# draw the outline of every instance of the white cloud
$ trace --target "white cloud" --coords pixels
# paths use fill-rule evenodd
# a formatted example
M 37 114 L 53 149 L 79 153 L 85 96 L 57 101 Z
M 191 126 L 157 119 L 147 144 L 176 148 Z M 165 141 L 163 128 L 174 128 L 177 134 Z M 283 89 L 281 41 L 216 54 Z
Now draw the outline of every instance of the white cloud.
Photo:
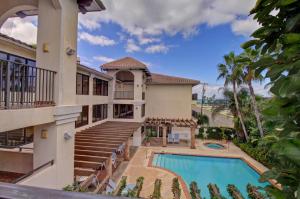
M 223 93 L 223 86 L 221 85 L 216 85 L 210 84 L 205 86 L 205 96 L 208 97 L 213 97 L 211 96 L 215 95 L 216 99 L 222 99 L 224 98 Z M 266 83 L 261 84 L 257 83 L 253 83 L 253 86 L 255 94 L 260 95 L 264 97 L 270 97 L 271 95 L 270 90 L 269 92 L 269 87 L 265 87 Z M 194 87 L 193 88 L 193 93 L 197 93 L 198 94 L 198 98 L 200 99 L 202 95 L 202 84 L 201 84 Z M 245 85 L 241 87 L 248 89 L 248 86 Z M 231 89 L 231 87 L 228 88 Z
M 141 36 L 137 38 L 139 39 L 138 40 L 140 45 L 144 45 L 152 43 L 159 42 L 162 40 L 158 38 L 145 37 Z
M 240 19 L 234 20 L 232 24 L 231 25 L 232 31 L 237 35 L 241 35 L 246 37 L 250 35 L 256 30 L 260 27 L 260 26 L 257 21 L 250 17 L 249 17 L 245 19 Z
M 109 57 L 103 56 L 94 56 L 93 59 L 104 63 L 111 62 L 115 60 L 115 59 Z
M 22 19 L 20 18 L 9 18 L 3 25 L 0 30 L 1 33 L 9 36 L 22 41 L 29 44 L 36 44 L 37 36 L 37 28 L 35 24 L 36 24 L 36 17 L 27 17 Z
M 210 84 L 205 86 L 205 96 L 208 97 L 213 97 L 211 96 L 215 95 L 216 99 L 222 99 L 223 97 L 222 90 L 219 89 L 223 87 L 220 85 L 210 85 Z M 203 85 L 201 84 L 199 85 L 198 85 L 194 87 L 193 88 L 193 93 L 197 93 L 198 94 L 198 98 L 199 100 L 202 96 L 202 91 Z
M 152 45 L 146 48 L 145 51 L 147 53 L 153 54 L 154 53 L 167 53 L 169 51 L 169 47 L 163 44 L 158 44 L 156 45 Z
M 211 26 L 233 22 L 240 16 L 247 16 L 255 4 L 255 0 L 226 0 L 226 2 L 223 0 L 168 0 L 160 1 L 162 0 L 124 0 L 120 1 L 116 0 L 103 0 L 106 10 L 100 13 L 89 13 L 85 15 L 80 15 L 79 23 L 89 29 L 97 27 L 100 27 L 100 22 L 113 22 L 121 26 L 125 32 L 133 36 L 139 37 L 159 36 L 163 33 L 170 35 L 174 35 L 178 33 L 182 34 L 185 38 L 197 34 L 199 31 L 199 25 L 204 24 Z M 130 7 L 130 11 L 128 11 L 128 7 Z
M 136 52 L 137 52 L 141 50 L 141 48 L 137 45 L 133 39 L 128 39 L 127 42 L 125 49 L 127 50 L 125 51 L 129 53 Z
M 106 37 L 102 35 L 93 35 L 89 33 L 85 32 L 80 32 L 78 35 L 79 40 L 83 40 L 88 42 L 89 43 L 94 45 L 107 46 L 111 46 L 116 44 L 117 43 L 113 40 Z

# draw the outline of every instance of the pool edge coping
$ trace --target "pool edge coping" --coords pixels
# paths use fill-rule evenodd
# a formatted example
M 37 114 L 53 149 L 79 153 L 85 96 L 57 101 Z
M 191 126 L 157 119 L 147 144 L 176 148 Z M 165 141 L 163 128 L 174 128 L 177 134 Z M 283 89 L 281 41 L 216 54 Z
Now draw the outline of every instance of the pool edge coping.
M 250 167 L 253 169 L 261 176 L 264 172 L 263 172 L 253 164 L 245 158 L 244 157 L 226 156 L 218 155 L 220 156 L 212 155 L 208 155 L 210 154 L 205 155 L 195 154 L 179 153 L 167 152 L 153 152 L 152 150 L 150 157 L 148 161 L 148 167 L 156 168 L 161 169 L 164 171 L 166 171 L 176 176 L 182 184 L 183 182 L 182 188 L 187 198 L 187 199 L 191 199 L 191 197 L 186 184 L 182 178 L 182 177 L 177 174 L 174 172 L 164 168 L 152 165 L 153 159 L 155 154 L 167 154 L 191 156 L 202 157 L 209 157 L 222 158 L 239 159 L 243 161 Z M 280 185 L 276 183 L 276 180 L 268 180 L 268 182 L 278 189 L 282 189 Z

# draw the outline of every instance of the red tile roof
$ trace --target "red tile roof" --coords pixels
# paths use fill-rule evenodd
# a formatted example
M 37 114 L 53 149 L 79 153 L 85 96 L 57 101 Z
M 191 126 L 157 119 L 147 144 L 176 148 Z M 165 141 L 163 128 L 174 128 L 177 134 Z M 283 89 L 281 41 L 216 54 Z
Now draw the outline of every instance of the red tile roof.
M 198 84 L 201 82 L 196 80 L 179 77 L 169 76 L 160 74 L 152 73 L 151 74 L 151 78 L 149 78 L 147 84 L 158 84 L 175 85 L 179 85 L 177 84 L 184 85 L 193 85 L 193 86 Z
M 147 69 L 147 66 L 143 63 L 133 58 L 129 57 L 125 57 L 111 62 L 106 63 L 101 66 L 104 70 L 119 69 Z

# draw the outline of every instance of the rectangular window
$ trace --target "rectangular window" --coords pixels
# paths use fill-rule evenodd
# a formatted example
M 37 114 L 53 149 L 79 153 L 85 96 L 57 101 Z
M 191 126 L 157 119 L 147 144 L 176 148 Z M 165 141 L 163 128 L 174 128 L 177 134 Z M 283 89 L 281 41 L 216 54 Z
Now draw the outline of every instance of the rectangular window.
M 134 117 L 134 113 L 133 106 L 132 104 L 114 104 L 114 118 L 131 119 L 135 118 Z
M 93 94 L 96 95 L 104 96 L 108 96 L 108 82 L 97 78 L 94 78 L 93 81 Z
M 95 122 L 103 120 L 107 118 L 107 104 L 100 104 L 96 105 L 93 105 L 93 120 L 91 121 Z
M 144 117 L 145 115 L 145 104 L 142 104 L 141 117 Z
M 89 116 L 89 106 L 82 106 L 82 111 L 80 115 L 77 120 L 76 122 L 75 120 L 75 127 L 77 128 L 88 124 Z
M 89 76 L 87 75 L 82 74 L 78 73 L 77 72 L 76 79 L 76 94 L 79 95 L 89 95 Z
M 0 147 L 7 148 L 14 148 L 23 145 L 33 142 L 33 129 L 31 126 L 30 128 L 26 128 L 9 131 L 0 133 Z

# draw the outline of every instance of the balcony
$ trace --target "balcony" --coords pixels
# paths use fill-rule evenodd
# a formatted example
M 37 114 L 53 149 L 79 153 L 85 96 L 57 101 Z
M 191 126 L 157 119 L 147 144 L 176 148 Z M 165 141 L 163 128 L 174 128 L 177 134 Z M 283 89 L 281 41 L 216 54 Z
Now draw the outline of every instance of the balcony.
M 17 109 L 50 106 L 54 106 L 54 92 L 55 74 L 56 72 L 15 62 L 3 60 L 0 60 L 0 109 Z
M 114 94 L 114 99 L 121 100 L 119 99 L 128 100 L 133 100 L 134 98 L 134 91 L 115 91 Z

